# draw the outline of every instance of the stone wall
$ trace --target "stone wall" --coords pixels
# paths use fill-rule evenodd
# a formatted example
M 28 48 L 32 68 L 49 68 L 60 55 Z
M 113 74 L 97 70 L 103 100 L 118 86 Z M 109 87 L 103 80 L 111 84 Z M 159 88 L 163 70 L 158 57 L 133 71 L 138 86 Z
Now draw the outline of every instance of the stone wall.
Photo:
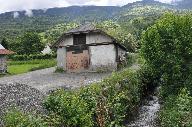
M 66 70 L 66 47 L 61 47 L 63 48 L 58 48 L 57 51 L 57 67 L 60 68 L 64 68 L 62 69 Z
M 0 55 L 0 73 L 6 73 L 7 69 L 7 63 L 6 56 L 2 55 Z

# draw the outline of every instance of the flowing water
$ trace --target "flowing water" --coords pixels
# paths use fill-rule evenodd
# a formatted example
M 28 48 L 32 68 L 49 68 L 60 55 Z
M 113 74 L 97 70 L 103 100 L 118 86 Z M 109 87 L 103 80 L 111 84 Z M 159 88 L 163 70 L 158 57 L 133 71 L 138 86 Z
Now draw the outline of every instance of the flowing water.
M 151 95 L 144 100 L 144 104 L 140 107 L 138 117 L 136 117 L 135 121 L 134 121 L 127 125 L 127 127 L 158 127 L 157 120 L 157 114 L 160 108 L 159 100 L 157 96 L 154 94 Z M 155 93 L 157 93 L 156 91 Z

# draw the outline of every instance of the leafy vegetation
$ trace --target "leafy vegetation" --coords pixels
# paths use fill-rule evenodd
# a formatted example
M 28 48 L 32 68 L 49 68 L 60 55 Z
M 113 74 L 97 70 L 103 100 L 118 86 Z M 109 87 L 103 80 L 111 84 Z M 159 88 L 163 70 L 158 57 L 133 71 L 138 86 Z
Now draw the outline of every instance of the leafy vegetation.
M 41 59 L 39 60 L 46 59 L 51 59 L 56 58 L 56 54 L 54 53 L 50 53 L 52 54 L 34 54 L 26 55 L 28 54 L 20 55 L 10 55 L 9 58 L 10 59 L 14 61 L 23 61 L 32 60 Z
M 123 125 L 123 121 L 124 121 L 126 117 L 133 114 L 140 100 L 140 88 L 141 83 L 139 82 L 137 72 L 133 72 L 129 70 L 127 70 L 119 73 L 115 73 L 110 77 L 106 79 L 100 83 L 94 84 L 88 87 L 82 88 L 80 90 L 70 91 L 65 91 L 61 90 L 54 93 L 47 98 L 44 104 L 46 108 L 49 112 L 53 112 L 58 115 L 66 126 L 91 126 L 96 125 L 101 127 L 106 126 L 118 126 Z
M 39 35 L 35 33 L 30 33 L 32 32 L 28 33 L 28 32 L 26 33 L 17 39 L 17 42 L 12 44 L 15 50 L 13 51 L 15 51 L 19 54 L 25 54 L 30 55 L 28 54 L 33 54 L 42 53 L 40 52 L 44 49 L 45 45 L 42 44 L 44 43 L 42 43 Z
M 163 106 L 160 112 L 160 122 L 161 126 L 166 127 L 188 127 L 192 126 L 191 120 L 192 109 L 191 105 L 192 99 L 191 94 L 192 90 L 191 85 L 192 80 L 191 79 L 191 54 L 192 48 L 191 50 L 192 34 L 191 30 L 192 28 L 192 21 L 191 14 L 180 15 L 172 14 L 167 14 L 161 18 L 156 24 L 149 28 L 147 30 L 143 35 L 142 39 L 142 43 L 141 52 L 143 57 L 145 58 L 146 64 L 152 68 L 152 72 L 156 75 L 158 84 L 161 84 L 161 92 L 160 94 L 164 102 Z
M 96 24 L 97 28 L 101 29 L 116 39 L 117 39 L 117 41 L 121 43 L 127 47 L 130 52 L 132 52 L 136 51 L 137 47 L 137 41 L 133 35 L 129 33 L 116 22 L 114 22 L 111 20 L 107 21 L 105 21 L 97 24 L 97 26 Z
M 31 118 L 39 118 L 43 119 L 40 124 L 47 123 L 42 127 L 51 126 L 59 126 L 63 125 L 68 126 L 90 127 L 95 126 L 101 127 L 116 126 L 123 126 L 125 121 L 129 118 L 134 115 L 140 103 L 140 101 L 145 91 L 144 88 L 147 88 L 147 85 L 144 83 L 149 83 L 148 79 L 147 68 L 135 71 L 127 69 L 123 70 L 122 72 L 118 72 L 114 73 L 108 78 L 101 82 L 93 84 L 89 86 L 74 90 L 59 90 L 54 92 L 47 97 L 44 102 L 44 105 L 48 112 L 46 116 L 41 117 L 37 117 L 31 116 Z M 23 119 L 27 119 L 26 122 L 30 120 L 28 120 L 29 115 L 21 112 L 17 116 L 18 112 L 11 112 L 6 115 L 5 120 L 6 126 L 11 125 L 12 123 L 16 126 L 23 124 Z M 38 126 L 34 124 L 31 124 L 35 127 Z M 11 117 L 10 113 L 13 113 L 12 117 Z
M 23 113 L 19 111 L 12 111 L 7 114 L 5 118 L 5 122 L 6 126 L 18 126 L 23 125 L 37 127 L 58 126 L 62 125 L 76 127 L 81 127 L 85 126 L 90 127 L 95 126 L 104 127 L 123 126 L 125 120 L 134 115 L 140 103 L 142 96 L 157 85 L 161 85 L 161 95 L 163 103 L 159 116 L 161 126 L 166 127 L 188 127 L 192 126 L 192 99 L 191 60 L 192 48 L 191 44 L 192 40 L 192 18 L 191 14 L 176 14 L 177 10 L 173 6 L 150 0 L 145 0 L 137 2 L 121 7 L 73 7 L 57 9 L 48 9 L 45 13 L 40 10 L 33 11 L 34 17 L 28 17 L 24 16 L 23 11 L 19 13 L 21 18 L 15 19 L 11 17 L 12 13 L 7 13 L 0 15 L 0 32 L 3 33 L 0 38 L 7 38 L 2 40 L 3 44 L 7 44 L 12 49 L 19 51 L 19 54 L 27 54 L 26 57 L 31 56 L 28 54 L 40 52 L 41 46 L 47 43 L 51 44 L 56 41 L 61 34 L 69 29 L 73 28 L 86 21 L 96 23 L 97 27 L 102 29 L 110 35 L 114 37 L 131 51 L 140 51 L 145 63 L 140 70 L 131 71 L 126 69 L 120 72 L 113 73 L 113 75 L 101 82 L 76 90 L 59 90 L 48 96 L 44 102 L 44 106 L 48 111 L 46 116 L 36 116 Z M 22 73 L 42 68 L 54 66 L 55 60 L 32 60 L 30 61 L 13 61 L 9 63 L 9 72 L 12 74 Z M 39 49 L 28 49 L 27 46 L 31 44 L 32 47 L 39 46 Z M 167 11 L 172 11 L 172 14 L 167 14 L 161 17 Z M 23 37 L 18 39 L 18 34 Z M 67 23 L 72 20 L 75 23 Z M 34 23 L 33 27 L 29 26 Z M 26 46 L 26 49 L 21 48 Z M 145 31 L 142 36 L 143 31 Z
M 6 116 L 4 118 L 6 122 L 5 125 L 6 123 L 6 127 L 48 127 L 41 117 L 28 114 L 25 114 L 21 112 L 21 111 L 17 109 L 14 109 L 12 110 L 6 114 Z
M 179 15 L 167 14 L 153 26 L 147 30 L 143 36 L 142 41 L 142 45 L 143 45 L 141 49 L 142 54 L 145 59 L 147 64 L 151 66 L 154 70 L 158 72 L 164 82 L 162 84 L 164 88 L 168 93 L 178 93 L 178 92 L 183 86 L 187 85 L 186 80 L 190 79 L 189 75 L 191 72 L 190 65 L 191 59 L 191 55 L 192 47 L 191 49 L 192 35 L 192 30 L 191 32 L 192 24 L 192 19 L 190 14 L 188 15 Z
M 40 33 L 40 36 L 44 39 L 42 39 L 44 44 L 51 44 L 55 43 L 62 34 L 67 31 L 78 26 L 78 24 L 76 23 L 63 23 L 59 24 L 48 30 L 42 33 Z
M 0 20 L 0 42 L 4 37 L 7 40 L 12 50 L 17 51 L 17 48 L 13 46 L 18 44 L 14 43 L 17 42 L 17 38 L 23 35 L 28 32 L 38 33 L 42 38 L 42 42 L 50 44 L 54 43 L 61 34 L 67 30 L 74 27 L 78 24 L 84 24 L 88 22 L 94 22 L 99 23 L 105 21 L 111 20 L 115 22 L 120 25 L 123 29 L 120 33 L 116 34 L 119 40 L 123 42 L 128 48 L 132 44 L 127 44 L 128 40 L 134 41 L 134 38 L 138 41 L 143 30 L 145 30 L 148 26 L 153 24 L 155 20 L 159 18 L 163 13 L 167 11 L 174 10 L 172 6 L 167 4 L 163 4 L 152 0 L 147 2 L 145 1 L 141 1 L 129 4 L 122 7 L 104 7 L 90 6 L 80 7 L 76 6 L 64 8 L 56 8 L 45 10 L 47 11 L 41 10 L 33 10 L 33 17 L 27 17 L 24 12 L 18 12 L 19 16 L 18 18 L 14 18 L 13 15 L 14 12 L 9 12 L 0 15 L 1 22 Z M 136 23 L 136 19 L 138 22 Z
M 169 96 L 166 100 L 161 112 L 160 111 L 161 126 L 164 127 L 191 127 L 192 125 L 192 97 L 190 95 L 189 91 L 185 88 L 183 88 L 180 92 L 178 96 Z

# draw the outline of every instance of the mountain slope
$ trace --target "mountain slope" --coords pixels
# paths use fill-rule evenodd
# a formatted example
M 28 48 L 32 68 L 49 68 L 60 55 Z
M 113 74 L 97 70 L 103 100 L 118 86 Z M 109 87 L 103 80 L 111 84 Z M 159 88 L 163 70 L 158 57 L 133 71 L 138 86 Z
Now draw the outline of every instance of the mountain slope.
M 62 23 L 73 22 L 81 23 L 92 22 L 98 22 L 111 19 L 112 20 L 118 21 L 125 22 L 129 21 L 131 19 L 143 16 L 154 15 L 160 15 L 166 11 L 168 10 L 172 10 L 173 6 L 166 4 L 154 1 L 155 0 L 144 0 L 142 1 L 133 3 L 126 5 L 122 7 L 112 6 L 81 6 L 83 7 L 78 6 L 74 6 L 62 8 L 53 8 L 45 10 L 32 10 L 33 16 L 31 17 L 26 16 L 25 12 L 24 11 L 18 12 L 10 12 L 2 14 L 0 14 L 0 40 L 5 37 L 11 40 L 12 40 L 23 33 L 27 31 L 34 31 L 39 32 L 37 33 L 43 32 L 53 27 L 58 24 Z

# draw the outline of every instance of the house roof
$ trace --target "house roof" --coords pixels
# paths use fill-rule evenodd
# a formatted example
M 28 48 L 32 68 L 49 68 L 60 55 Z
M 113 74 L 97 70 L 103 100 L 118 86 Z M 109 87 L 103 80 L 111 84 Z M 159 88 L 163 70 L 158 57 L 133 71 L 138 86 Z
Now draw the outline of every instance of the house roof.
M 14 52 L 6 49 L 0 49 L 0 55 L 5 55 L 14 54 Z
M 0 55 L 3 55 L 14 54 L 14 52 L 6 49 L 0 44 Z
M 70 34 L 74 33 L 72 34 L 77 33 L 81 33 L 84 32 L 82 33 L 87 32 L 98 30 L 99 29 L 95 29 L 97 28 L 93 25 L 91 24 L 85 24 L 87 25 L 80 26 L 71 30 L 68 31 L 64 34 Z
M 127 50 L 126 47 L 117 42 L 117 40 L 113 37 L 102 30 L 101 29 L 97 29 L 94 25 L 90 24 L 85 24 L 87 25 L 83 25 L 76 28 L 70 30 L 66 32 L 58 39 L 56 43 L 51 46 L 54 47 L 58 45 L 62 40 L 65 36 L 73 35 L 73 34 L 88 33 L 92 33 L 90 32 L 95 33 L 101 33 L 109 37 L 113 40 L 114 44 L 118 45 L 120 47 L 125 50 Z

